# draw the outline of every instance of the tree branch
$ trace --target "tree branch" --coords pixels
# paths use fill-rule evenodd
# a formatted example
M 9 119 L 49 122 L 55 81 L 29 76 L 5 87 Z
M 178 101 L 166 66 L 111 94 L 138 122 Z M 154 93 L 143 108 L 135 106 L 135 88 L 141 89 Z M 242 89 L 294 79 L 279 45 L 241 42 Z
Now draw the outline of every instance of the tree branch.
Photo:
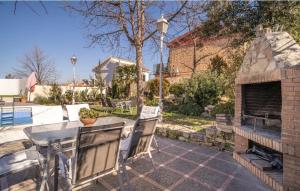
M 188 0 L 185 0 L 181 6 L 176 12 L 177 13 L 175 13 L 168 19 L 167 20 L 168 22 L 172 22 L 175 17 L 176 19 L 176 17 L 182 10 L 185 6 L 187 4 Z M 157 29 L 156 29 L 143 39 L 143 42 L 147 40 L 153 36 L 157 31 Z

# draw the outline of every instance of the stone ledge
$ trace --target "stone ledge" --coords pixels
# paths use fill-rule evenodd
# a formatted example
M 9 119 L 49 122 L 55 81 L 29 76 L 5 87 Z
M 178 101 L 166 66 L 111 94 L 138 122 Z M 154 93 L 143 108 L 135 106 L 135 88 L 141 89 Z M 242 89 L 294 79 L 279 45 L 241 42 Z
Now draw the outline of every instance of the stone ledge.
M 278 140 L 266 137 L 258 134 L 252 131 L 248 131 L 239 127 L 233 127 L 234 132 L 239 135 L 246 138 L 258 143 L 265 146 L 273 149 L 282 153 L 282 144 L 280 140 Z
M 218 130 L 215 126 L 216 125 L 207 125 L 201 126 L 203 129 L 199 131 L 194 130 L 190 127 L 180 125 L 168 124 L 164 124 L 166 123 L 162 124 L 157 124 L 156 134 L 173 139 L 177 139 L 181 141 L 189 142 L 199 144 L 205 144 L 211 146 L 218 146 L 223 144 L 223 148 L 227 149 L 228 150 L 232 150 L 234 144 L 231 140 L 231 138 L 228 138 L 228 135 L 225 135 Z
M 203 131 L 198 132 L 188 127 L 183 126 L 179 125 L 167 124 L 163 123 L 165 124 L 158 124 L 157 126 L 156 133 L 159 135 L 173 139 L 178 139 L 182 141 L 191 142 L 197 143 L 204 142 L 205 136 L 205 132 Z

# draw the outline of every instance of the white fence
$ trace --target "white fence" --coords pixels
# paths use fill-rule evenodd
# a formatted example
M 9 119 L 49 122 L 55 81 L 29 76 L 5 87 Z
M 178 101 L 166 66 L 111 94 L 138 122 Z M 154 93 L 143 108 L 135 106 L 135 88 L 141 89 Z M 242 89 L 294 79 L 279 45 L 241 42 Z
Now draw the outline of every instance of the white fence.
M 30 97 L 28 92 L 28 97 L 29 101 L 33 101 L 37 96 L 47 97 L 49 96 L 50 88 L 51 90 L 51 85 L 36 85 L 35 87 L 35 91 L 30 94 Z M 81 91 L 88 90 L 88 92 L 92 91 L 94 88 L 95 90 L 98 88 L 90 87 L 75 87 L 75 91 Z M 71 86 L 59 86 L 62 90 L 62 94 L 63 94 L 68 90 L 73 90 L 73 87 Z M 102 93 L 105 94 L 105 91 Z

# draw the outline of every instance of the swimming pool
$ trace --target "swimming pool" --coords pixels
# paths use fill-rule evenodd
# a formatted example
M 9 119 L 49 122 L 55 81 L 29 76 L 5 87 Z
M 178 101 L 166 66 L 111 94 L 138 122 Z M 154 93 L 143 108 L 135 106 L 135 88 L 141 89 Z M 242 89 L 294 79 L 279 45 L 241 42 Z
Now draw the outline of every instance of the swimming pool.
M 14 124 L 12 125 L 19 125 L 28 124 L 32 124 L 32 115 L 31 108 L 26 108 L 16 107 L 14 113 Z M 8 124 L 2 123 L 2 125 L 10 125 L 12 124 Z M 0 116 L 0 122 L 1 120 L 1 114 Z M 0 125 L 1 127 L 1 123 Z
M 32 124 L 32 116 L 31 111 L 17 111 L 19 112 L 15 112 L 14 117 L 14 125 L 28 124 Z

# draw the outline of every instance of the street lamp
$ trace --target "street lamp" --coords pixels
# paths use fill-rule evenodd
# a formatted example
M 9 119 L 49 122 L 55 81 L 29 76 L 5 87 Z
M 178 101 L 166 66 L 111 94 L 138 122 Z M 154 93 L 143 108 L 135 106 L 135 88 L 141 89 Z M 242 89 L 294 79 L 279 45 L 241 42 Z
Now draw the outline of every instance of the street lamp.
M 77 58 L 74 54 L 71 58 L 71 62 L 73 66 L 73 88 L 72 101 L 73 106 L 75 103 L 75 65 L 77 61 Z
M 163 76 L 162 71 L 163 73 L 163 39 L 165 34 L 166 34 L 168 27 L 168 22 L 162 15 L 160 19 L 158 19 L 156 23 L 157 25 L 157 29 L 160 33 L 161 34 L 160 37 L 160 78 L 159 95 L 159 104 L 161 116 L 162 119 L 162 111 L 163 107 L 162 96 L 163 80 Z

